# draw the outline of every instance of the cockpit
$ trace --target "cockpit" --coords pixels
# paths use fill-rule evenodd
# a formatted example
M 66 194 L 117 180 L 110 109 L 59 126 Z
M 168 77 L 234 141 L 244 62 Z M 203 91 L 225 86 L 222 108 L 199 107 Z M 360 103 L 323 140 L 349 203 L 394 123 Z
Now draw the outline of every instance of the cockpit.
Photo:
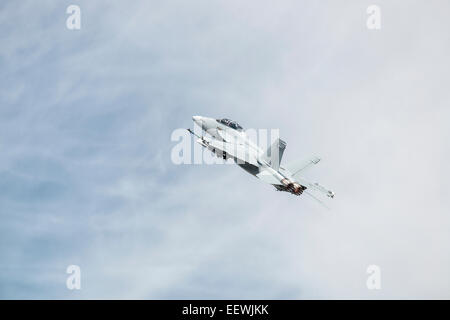
M 225 119 L 217 119 L 217 123 L 218 122 L 231 128 L 240 131 L 244 130 L 243 129 L 238 123 L 229 119 L 223 118 Z

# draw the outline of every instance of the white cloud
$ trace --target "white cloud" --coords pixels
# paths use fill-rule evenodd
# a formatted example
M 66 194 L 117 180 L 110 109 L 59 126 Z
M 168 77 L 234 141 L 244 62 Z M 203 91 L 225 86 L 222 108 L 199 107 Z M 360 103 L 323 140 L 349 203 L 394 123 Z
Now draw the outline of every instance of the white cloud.
M 449 44 L 445 35 L 448 25 L 444 1 L 428 4 L 410 1 L 407 6 L 380 1 L 382 13 L 382 30 L 367 31 L 365 5 L 355 1 L 343 4 L 288 1 L 278 4 L 271 2 L 186 2 L 107 3 L 81 1 L 82 29 L 76 32 L 65 29 L 65 6 L 51 2 L 29 2 L 6 3 L 0 13 L 2 45 L 0 60 L 4 71 L 0 86 L 0 167 L 1 297 L 50 298 L 449 298 L 450 278 L 448 196 L 448 118 Z M 277 192 L 234 166 L 176 166 L 170 163 L 170 132 L 176 128 L 190 126 L 192 114 L 234 118 L 246 127 L 277 128 L 288 144 L 284 161 L 320 153 L 324 160 L 307 175 L 336 191 L 331 211 L 324 211 L 310 199 Z M 65 288 L 65 267 L 77 263 L 82 269 L 82 291 L 74 293 Z M 366 290 L 366 267 L 372 263 L 382 267 L 382 291 Z

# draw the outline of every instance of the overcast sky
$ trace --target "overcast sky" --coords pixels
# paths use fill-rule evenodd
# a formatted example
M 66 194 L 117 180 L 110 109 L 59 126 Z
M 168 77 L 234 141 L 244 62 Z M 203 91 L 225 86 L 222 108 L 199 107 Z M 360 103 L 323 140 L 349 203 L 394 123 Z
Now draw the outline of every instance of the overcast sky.
M 381 9 L 381 30 L 366 29 L 368 1 L 137 1 L 11 1 L 0 2 L 0 298 L 64 299 L 101 298 L 170 299 L 174 298 L 335 299 L 450 298 L 450 154 L 449 149 L 450 89 L 450 3 L 446 1 L 376 1 Z M 283 163 L 317 154 L 324 160 L 304 175 L 336 192 L 328 211 L 309 198 L 278 192 L 236 166 L 175 165 L 171 162 L 172 130 L 192 126 L 192 115 L 233 118 L 245 128 L 277 128 L 287 144 Z M 75 2 L 81 9 L 81 30 L 66 29 L 66 7 Z M 66 268 L 70 265 L 81 266 L 81 291 L 66 289 Z M 373 263 L 381 268 L 381 290 L 368 290 L 366 268 Z

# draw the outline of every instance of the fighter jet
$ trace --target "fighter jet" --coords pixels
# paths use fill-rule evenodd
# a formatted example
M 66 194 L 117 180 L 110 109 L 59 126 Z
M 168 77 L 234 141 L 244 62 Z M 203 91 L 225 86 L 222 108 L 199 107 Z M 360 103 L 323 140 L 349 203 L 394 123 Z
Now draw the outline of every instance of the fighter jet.
M 323 204 L 322 201 L 309 191 L 317 192 L 333 199 L 335 193 L 316 183 L 313 183 L 300 176 L 306 169 L 318 163 L 321 159 L 315 156 L 305 160 L 297 161 L 285 165 L 281 165 L 281 160 L 287 143 L 277 138 L 267 150 L 264 150 L 250 140 L 243 128 L 236 122 L 229 119 L 217 119 L 200 116 L 193 116 L 193 121 L 201 128 L 202 135 L 197 135 L 192 129 L 186 129 L 197 138 L 197 142 L 209 150 L 217 156 L 226 160 L 233 159 L 235 163 L 249 173 L 263 181 L 274 186 L 279 191 L 284 191 L 299 196 L 304 192 Z M 203 133 L 207 134 L 205 137 Z

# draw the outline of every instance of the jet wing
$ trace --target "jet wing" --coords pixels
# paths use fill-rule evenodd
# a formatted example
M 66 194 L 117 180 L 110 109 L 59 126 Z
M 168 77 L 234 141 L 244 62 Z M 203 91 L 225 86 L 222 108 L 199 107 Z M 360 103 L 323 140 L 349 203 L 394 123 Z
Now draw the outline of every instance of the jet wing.
M 251 152 L 244 145 L 215 140 L 210 140 L 212 141 L 208 141 L 208 148 L 212 150 L 212 149 L 219 150 L 226 153 L 227 155 L 237 159 L 238 160 L 242 161 L 242 163 L 246 162 L 256 166 L 259 166 L 255 155 Z
M 257 177 L 261 180 L 267 183 L 274 185 L 282 185 L 281 181 L 278 178 L 268 171 L 263 171 L 256 175 L 256 177 Z
M 286 165 L 283 165 L 283 168 L 288 171 L 294 176 L 303 171 L 309 167 L 318 163 L 321 159 L 315 156 L 305 160 L 300 160 L 294 161 Z

